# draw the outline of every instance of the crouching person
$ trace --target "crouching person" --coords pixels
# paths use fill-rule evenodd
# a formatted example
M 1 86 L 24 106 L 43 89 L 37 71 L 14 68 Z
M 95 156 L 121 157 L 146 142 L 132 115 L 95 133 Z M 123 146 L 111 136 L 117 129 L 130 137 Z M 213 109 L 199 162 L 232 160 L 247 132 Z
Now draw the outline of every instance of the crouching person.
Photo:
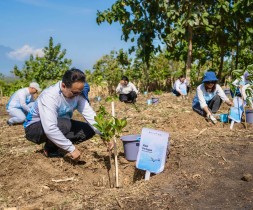
M 43 91 L 35 102 L 27 116 L 25 123 L 24 123 L 26 138 L 34 143 L 39 144 L 45 142 L 44 151 L 44 155 L 48 157 L 56 157 L 63 156 L 64 153 L 60 153 L 63 151 L 69 155 L 74 160 L 78 160 L 80 157 L 80 152 L 74 145 L 89 139 L 95 135 L 95 131 L 99 132 L 91 125 L 95 124 L 94 117 L 95 117 L 95 113 L 85 98 L 81 95 L 84 88 L 85 80 L 85 76 L 83 72 L 77 69 L 73 69 L 66 71 L 61 81 Z M 77 109 L 83 116 L 87 122 L 78 121 L 71 119 L 74 111 Z
M 221 105 L 222 101 L 223 101 L 230 106 L 234 105 L 233 104 L 227 97 L 222 89 L 219 84 L 217 84 L 218 79 L 217 78 L 214 72 L 210 71 L 206 72 L 203 79 L 202 84 L 197 87 L 196 95 L 193 100 L 192 107 L 194 111 L 210 120 L 215 124 L 217 121 L 213 115 L 214 114 L 218 111 Z
M 119 99 L 121 102 L 130 103 L 135 103 L 137 97 L 138 91 L 134 84 L 130 82 L 129 81 L 128 77 L 124 76 L 123 76 L 121 80 L 116 89 L 116 93 L 119 93 Z
M 34 82 L 30 83 L 29 87 L 23 88 L 16 91 L 11 97 L 6 106 L 6 109 L 10 117 L 11 118 L 7 120 L 7 124 L 10 125 L 21 124 L 25 121 L 27 113 L 31 110 L 30 109 L 34 102 L 34 94 L 41 91 L 41 90 L 38 83 Z

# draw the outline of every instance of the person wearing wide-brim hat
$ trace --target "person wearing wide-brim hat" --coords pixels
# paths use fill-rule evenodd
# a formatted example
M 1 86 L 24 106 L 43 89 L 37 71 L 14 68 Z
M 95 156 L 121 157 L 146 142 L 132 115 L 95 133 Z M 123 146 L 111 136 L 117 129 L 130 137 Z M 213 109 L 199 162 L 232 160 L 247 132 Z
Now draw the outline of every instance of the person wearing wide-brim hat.
M 16 91 L 11 97 L 6 106 L 6 109 L 9 115 L 10 115 L 10 119 L 7 120 L 7 124 L 9 125 L 20 124 L 24 122 L 26 118 L 26 114 L 30 111 L 30 109 L 34 102 L 34 94 L 38 92 L 41 92 L 41 89 L 38 83 L 34 82 L 33 82 L 31 83 L 30 83 L 29 87 L 23 88 Z
M 202 82 L 202 84 L 197 87 L 196 95 L 195 96 L 192 103 L 192 107 L 194 111 L 212 121 L 213 123 L 217 122 L 213 115 L 214 114 L 218 111 L 221 105 L 222 101 L 224 101 L 227 105 L 232 106 L 233 104 L 227 97 L 219 84 L 217 84 L 218 80 L 214 72 L 213 71 L 209 71 L 204 74 L 204 76 Z

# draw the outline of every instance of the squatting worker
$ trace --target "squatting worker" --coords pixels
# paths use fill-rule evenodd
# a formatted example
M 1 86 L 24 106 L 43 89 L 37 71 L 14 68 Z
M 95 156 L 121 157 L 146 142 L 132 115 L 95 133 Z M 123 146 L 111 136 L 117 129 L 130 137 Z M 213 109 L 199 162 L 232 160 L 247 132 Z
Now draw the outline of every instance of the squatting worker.
M 94 120 L 95 115 L 96 115 L 86 99 L 81 95 L 84 88 L 85 80 L 85 76 L 83 72 L 78 69 L 72 69 L 65 72 L 61 81 L 43 91 L 35 102 L 27 116 L 24 126 L 27 139 L 37 144 L 45 142 L 44 151 L 44 155 L 48 157 L 54 157 L 63 156 L 62 151 L 66 153 L 74 160 L 78 160 L 80 157 L 80 152 L 74 145 L 89 139 L 95 135 L 95 131 L 99 133 L 92 125 L 96 123 Z M 78 121 L 71 119 L 74 111 L 76 110 L 83 115 L 87 122 Z
M 173 87 L 173 91 L 172 92 L 177 96 L 182 96 L 187 95 L 187 87 L 186 80 L 185 76 L 181 75 L 175 82 Z
M 209 71 L 204 74 L 202 84 L 197 87 L 196 95 L 195 96 L 192 103 L 192 107 L 194 111 L 210 120 L 214 123 L 218 122 L 217 121 L 213 115 L 214 114 L 218 111 L 221 105 L 222 101 L 224 101 L 227 105 L 232 106 L 233 104 L 227 97 L 219 84 L 217 84 L 218 79 L 213 71 Z
M 123 76 L 120 81 L 116 89 L 116 93 L 119 93 L 119 99 L 121 102 L 130 103 L 135 103 L 137 97 L 138 91 L 134 84 L 130 82 L 129 81 L 128 77 L 124 76 Z
M 34 101 L 34 94 L 41 91 L 39 84 L 35 82 L 31 82 L 33 83 L 30 83 L 29 87 L 23 88 L 16 91 L 11 97 L 6 106 L 6 109 L 10 117 L 11 118 L 7 120 L 7 125 L 21 124 L 25 121 L 26 117 L 26 114 L 30 111 L 30 107 L 33 105 Z

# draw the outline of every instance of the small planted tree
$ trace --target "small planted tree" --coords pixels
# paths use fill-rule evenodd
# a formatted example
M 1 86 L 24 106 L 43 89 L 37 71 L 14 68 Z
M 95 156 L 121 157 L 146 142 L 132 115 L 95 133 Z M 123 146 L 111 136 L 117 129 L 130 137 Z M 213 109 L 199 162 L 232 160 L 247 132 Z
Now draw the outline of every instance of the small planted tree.
M 118 186 L 118 175 L 117 146 L 116 139 L 119 138 L 123 128 L 127 126 L 127 122 L 125 118 L 121 119 L 116 118 L 114 115 L 114 110 L 112 115 L 111 115 L 106 111 L 104 106 L 101 105 L 98 112 L 97 116 L 95 118 L 96 124 L 94 124 L 94 128 L 95 127 L 101 132 L 101 136 L 100 136 L 106 146 L 108 146 L 110 168 L 112 168 L 112 163 L 111 158 L 112 154 L 111 150 L 112 142 L 113 142 L 114 149 L 115 163 L 116 185 L 117 188 Z

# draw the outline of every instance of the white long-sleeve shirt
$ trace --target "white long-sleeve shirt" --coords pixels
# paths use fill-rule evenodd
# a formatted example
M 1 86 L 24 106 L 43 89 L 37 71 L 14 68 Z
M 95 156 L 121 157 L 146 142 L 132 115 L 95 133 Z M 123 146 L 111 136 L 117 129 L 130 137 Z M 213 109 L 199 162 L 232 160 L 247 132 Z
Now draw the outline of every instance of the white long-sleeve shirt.
M 119 83 L 116 89 L 116 93 L 123 94 L 128 94 L 132 91 L 136 92 L 137 95 L 138 91 L 134 84 L 130 82 L 126 85 L 127 86 L 120 84 L 122 83 Z
M 186 93 L 187 87 L 187 83 L 185 79 L 184 82 L 182 82 L 178 79 L 177 79 L 174 84 L 173 89 L 177 91 L 178 92 L 187 94 Z
M 229 101 L 229 100 L 220 86 L 221 85 L 216 84 L 216 90 L 215 88 L 214 92 L 207 92 L 205 88 L 204 84 L 202 84 L 197 87 L 197 89 L 196 94 L 193 100 L 192 105 L 193 106 L 197 104 L 199 102 L 202 109 L 206 106 L 207 106 L 207 102 L 209 102 L 215 95 L 219 95 L 222 100 L 225 101 Z
M 30 94 L 29 89 L 30 88 L 22 88 L 15 92 L 11 97 L 6 106 L 6 110 L 9 111 L 13 108 L 16 108 L 21 109 L 27 112 L 31 111 L 28 105 L 28 104 L 34 101 L 32 94 Z
M 96 115 L 95 113 L 87 101 L 83 96 L 79 95 L 72 98 L 65 98 L 60 88 L 61 86 L 61 82 L 59 82 L 54 85 L 48 88 L 43 91 L 35 102 L 27 116 L 24 126 L 25 128 L 30 125 L 36 122 L 41 121 L 44 131 L 47 137 L 55 144 L 59 147 L 66 151 L 71 152 L 75 151 L 75 147 L 70 140 L 66 138 L 57 126 L 58 122 L 58 118 L 64 118 L 71 119 L 74 111 L 77 109 L 79 113 L 81 113 L 88 123 L 92 125 L 96 123 L 94 119 Z M 94 126 L 90 126 L 95 130 L 98 134 L 100 132 L 93 127 Z

